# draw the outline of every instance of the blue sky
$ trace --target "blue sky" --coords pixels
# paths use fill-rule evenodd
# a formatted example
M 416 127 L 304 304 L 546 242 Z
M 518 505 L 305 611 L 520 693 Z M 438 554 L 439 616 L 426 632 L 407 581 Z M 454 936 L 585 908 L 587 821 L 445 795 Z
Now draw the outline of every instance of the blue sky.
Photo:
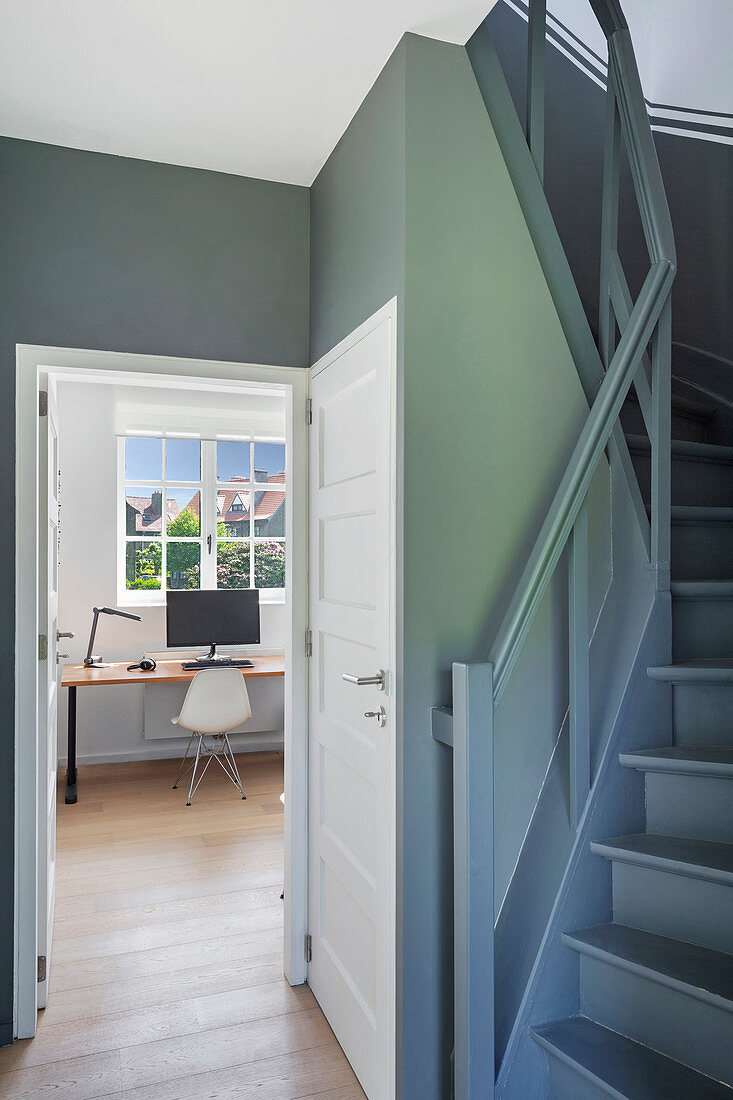
M 162 442 L 161 438 L 141 437 L 127 437 L 126 442 L 126 477 L 131 480 L 159 481 L 162 477 Z M 167 481 L 195 481 L 199 479 L 200 450 L 198 440 L 167 439 Z M 250 477 L 250 443 L 222 441 L 217 446 L 217 475 L 220 480 L 227 480 L 234 476 Z M 255 468 L 272 474 L 282 472 L 285 466 L 285 444 L 255 443 Z

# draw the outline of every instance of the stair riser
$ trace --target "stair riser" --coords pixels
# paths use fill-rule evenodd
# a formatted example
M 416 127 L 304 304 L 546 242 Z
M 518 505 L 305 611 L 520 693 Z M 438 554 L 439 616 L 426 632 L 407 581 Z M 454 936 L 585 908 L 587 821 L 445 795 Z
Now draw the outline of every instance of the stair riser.
M 614 921 L 674 939 L 686 941 L 716 950 L 733 953 L 733 888 L 727 885 L 703 881 L 685 876 L 614 861 L 613 868 L 613 907 Z
M 688 506 L 733 507 L 733 466 L 726 463 L 707 462 L 679 455 L 673 455 L 671 470 L 671 499 L 673 505 Z M 643 453 L 633 453 L 632 457 L 645 503 L 650 504 L 651 464 L 650 455 Z
M 547 1100 L 606 1100 L 610 1097 L 618 1098 L 619 1094 L 616 1090 L 603 1089 L 590 1082 L 570 1066 L 553 1056 L 548 1054 L 548 1077 Z
M 733 843 L 733 780 L 726 778 L 665 774 L 647 772 L 646 780 L 647 833 L 684 837 L 715 842 Z
M 733 745 L 733 685 L 687 683 L 674 685 L 673 694 L 674 734 L 675 744 L 679 746 L 705 746 L 725 748 Z
M 609 963 L 583 955 L 581 959 L 581 1012 L 606 1026 L 717 1079 L 733 1084 L 733 1013 L 706 1003 L 678 990 L 665 986 Z
M 701 658 L 730 657 L 733 653 L 733 599 L 727 598 L 713 599 L 673 598 L 673 659 L 678 660 Z
M 733 568 L 733 523 L 681 523 L 672 521 L 672 578 L 678 580 L 709 580 L 726 578 Z
M 701 442 L 707 442 L 706 424 L 698 420 L 682 416 L 673 410 L 672 415 L 672 438 Z M 627 404 L 623 406 L 621 418 L 623 429 L 626 434 L 643 436 L 647 434 L 645 425 L 641 411 L 636 404 Z

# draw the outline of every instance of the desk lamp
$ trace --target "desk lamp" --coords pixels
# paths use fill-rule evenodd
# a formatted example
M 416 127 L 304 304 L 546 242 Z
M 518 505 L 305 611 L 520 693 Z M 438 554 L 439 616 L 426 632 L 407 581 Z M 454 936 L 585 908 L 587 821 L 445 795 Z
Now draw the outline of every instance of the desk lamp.
M 142 621 L 142 617 L 138 615 L 111 608 L 105 607 L 93 607 L 93 620 L 88 649 L 87 654 L 83 661 L 85 667 L 109 667 L 109 663 L 102 660 L 101 656 L 93 656 L 92 652 L 100 613 L 118 616 L 138 621 Z

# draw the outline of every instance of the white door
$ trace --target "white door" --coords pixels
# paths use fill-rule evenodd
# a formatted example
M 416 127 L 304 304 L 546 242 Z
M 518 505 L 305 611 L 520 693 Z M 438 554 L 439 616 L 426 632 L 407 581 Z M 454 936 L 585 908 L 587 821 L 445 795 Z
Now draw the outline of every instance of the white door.
M 309 784 L 310 845 L 309 862 L 309 926 L 311 958 L 307 979 L 370 1100 L 394 1097 L 395 992 L 395 850 L 394 543 L 394 310 L 390 304 L 312 369 L 312 419 L 309 447 L 310 542 L 309 547 L 311 658 L 310 683 Z M 373 683 L 359 686 L 343 677 L 374 679 L 380 670 L 385 672 L 386 690 Z
M 42 385 L 47 395 L 47 415 L 41 419 L 39 434 L 39 570 L 38 574 L 39 646 L 45 645 L 45 656 L 39 650 L 38 703 L 38 831 L 37 948 L 39 958 L 46 958 L 46 978 L 37 984 L 37 1006 L 42 1008 L 46 1006 L 53 926 L 56 855 L 56 808 L 58 677 L 57 645 L 58 617 L 59 507 L 59 487 L 60 481 L 58 429 L 54 387 L 42 379 Z

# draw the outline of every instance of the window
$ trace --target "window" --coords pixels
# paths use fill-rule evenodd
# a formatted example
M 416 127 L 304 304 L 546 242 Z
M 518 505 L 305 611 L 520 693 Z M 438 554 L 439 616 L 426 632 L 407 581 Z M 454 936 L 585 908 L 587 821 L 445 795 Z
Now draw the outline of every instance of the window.
M 204 440 L 161 435 L 127 435 L 119 441 L 119 514 L 120 518 L 119 597 L 129 603 L 133 591 L 135 603 L 162 603 L 164 589 L 223 589 L 256 587 L 275 596 L 285 586 L 286 524 L 286 486 L 285 443 L 279 440 Z

